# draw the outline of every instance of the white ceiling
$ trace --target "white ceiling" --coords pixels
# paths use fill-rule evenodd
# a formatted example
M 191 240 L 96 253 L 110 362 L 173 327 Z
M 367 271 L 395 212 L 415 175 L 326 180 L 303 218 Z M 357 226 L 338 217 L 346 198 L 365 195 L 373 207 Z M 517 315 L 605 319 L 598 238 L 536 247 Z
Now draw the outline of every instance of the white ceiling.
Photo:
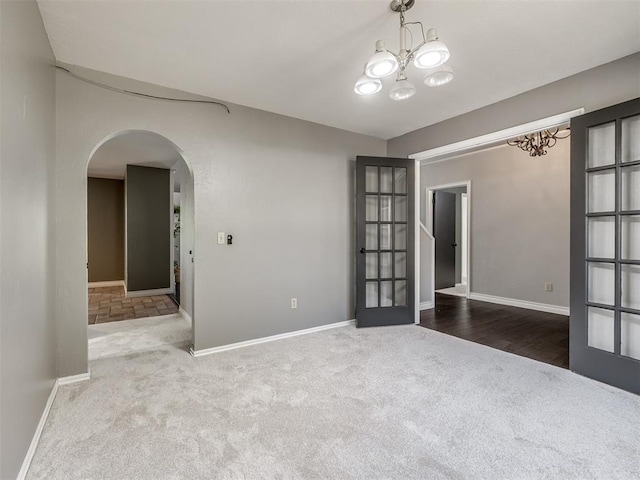
M 136 131 L 120 135 L 107 141 L 96 150 L 88 165 L 88 176 L 104 178 L 124 179 L 127 164 L 150 167 L 170 169 L 182 158 L 171 143 L 163 137 L 151 132 Z
M 386 139 L 447 119 L 630 54 L 640 51 L 640 1 L 594 0 L 519 1 L 489 0 L 419 0 L 407 14 L 407 21 L 423 21 L 425 28 L 434 27 L 451 51 L 450 63 L 457 76 L 450 85 L 432 89 L 421 84 L 421 72 L 410 66 L 408 76 L 418 88 L 418 94 L 405 102 L 394 102 L 386 96 L 393 81 L 387 78 L 382 93 L 372 97 L 359 97 L 351 91 L 374 47 L 376 39 L 384 39 L 391 50 L 398 50 L 398 16 L 389 10 L 387 0 L 207 1 L 176 0 L 170 1 L 39 0 L 40 10 L 57 60 L 298 118 Z

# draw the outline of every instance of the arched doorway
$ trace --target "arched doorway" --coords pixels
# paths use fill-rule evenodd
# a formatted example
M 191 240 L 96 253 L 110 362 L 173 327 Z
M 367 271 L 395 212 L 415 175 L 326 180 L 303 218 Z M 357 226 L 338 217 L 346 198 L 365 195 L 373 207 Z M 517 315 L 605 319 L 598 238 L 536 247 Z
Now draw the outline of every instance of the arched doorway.
M 193 344 L 194 228 L 193 172 L 179 147 L 162 135 L 147 130 L 126 130 L 109 135 L 94 148 L 87 163 L 87 274 L 89 359 L 136 351 L 164 344 L 183 344 L 187 348 Z M 117 334 L 117 345 L 112 341 Z

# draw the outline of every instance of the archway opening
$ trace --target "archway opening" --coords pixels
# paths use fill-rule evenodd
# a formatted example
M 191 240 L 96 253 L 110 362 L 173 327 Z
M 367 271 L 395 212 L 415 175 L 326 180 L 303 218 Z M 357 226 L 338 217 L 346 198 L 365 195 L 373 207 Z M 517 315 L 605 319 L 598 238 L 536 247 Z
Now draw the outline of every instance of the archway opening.
M 167 138 L 157 133 L 143 130 L 127 130 L 110 135 L 95 147 L 87 164 L 87 279 L 89 360 L 154 348 L 165 344 L 178 345 L 186 350 L 193 344 L 194 292 L 194 203 L 192 170 L 180 149 Z

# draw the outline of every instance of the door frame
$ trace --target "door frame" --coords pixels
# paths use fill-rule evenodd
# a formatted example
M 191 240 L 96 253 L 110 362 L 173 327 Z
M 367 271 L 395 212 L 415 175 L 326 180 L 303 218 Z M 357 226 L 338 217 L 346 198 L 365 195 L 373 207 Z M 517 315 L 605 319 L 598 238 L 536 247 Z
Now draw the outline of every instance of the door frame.
M 427 223 L 426 228 L 431 237 L 435 239 L 433 232 L 433 223 L 434 217 L 433 202 L 433 198 L 435 191 L 453 188 L 466 187 L 467 203 L 467 217 L 462 219 L 466 226 L 466 232 L 465 245 L 467 264 L 467 275 L 466 292 L 465 297 L 469 298 L 471 291 L 470 287 L 471 283 L 471 227 L 471 180 L 457 182 L 427 187 L 426 192 L 426 199 Z M 433 241 L 431 251 L 431 297 L 434 301 L 435 306 L 435 264 L 436 260 L 435 251 L 435 241 Z

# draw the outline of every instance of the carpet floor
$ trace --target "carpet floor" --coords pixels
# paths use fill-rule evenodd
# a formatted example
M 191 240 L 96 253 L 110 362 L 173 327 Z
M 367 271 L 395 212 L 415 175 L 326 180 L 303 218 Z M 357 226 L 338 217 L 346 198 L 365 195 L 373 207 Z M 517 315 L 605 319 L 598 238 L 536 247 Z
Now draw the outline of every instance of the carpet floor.
M 191 326 L 180 313 L 167 315 L 149 318 L 145 318 L 91 325 L 88 326 L 88 355 L 90 361 L 101 358 L 124 355 L 157 349 L 166 345 L 186 343 L 191 346 L 192 332 Z
M 185 344 L 165 345 L 152 350 L 92 360 L 90 381 L 60 387 L 27 478 L 31 479 L 430 479 L 640 479 L 640 397 L 573 374 L 569 371 L 415 326 L 361 329 L 344 327 L 197 358 L 188 355 Z

